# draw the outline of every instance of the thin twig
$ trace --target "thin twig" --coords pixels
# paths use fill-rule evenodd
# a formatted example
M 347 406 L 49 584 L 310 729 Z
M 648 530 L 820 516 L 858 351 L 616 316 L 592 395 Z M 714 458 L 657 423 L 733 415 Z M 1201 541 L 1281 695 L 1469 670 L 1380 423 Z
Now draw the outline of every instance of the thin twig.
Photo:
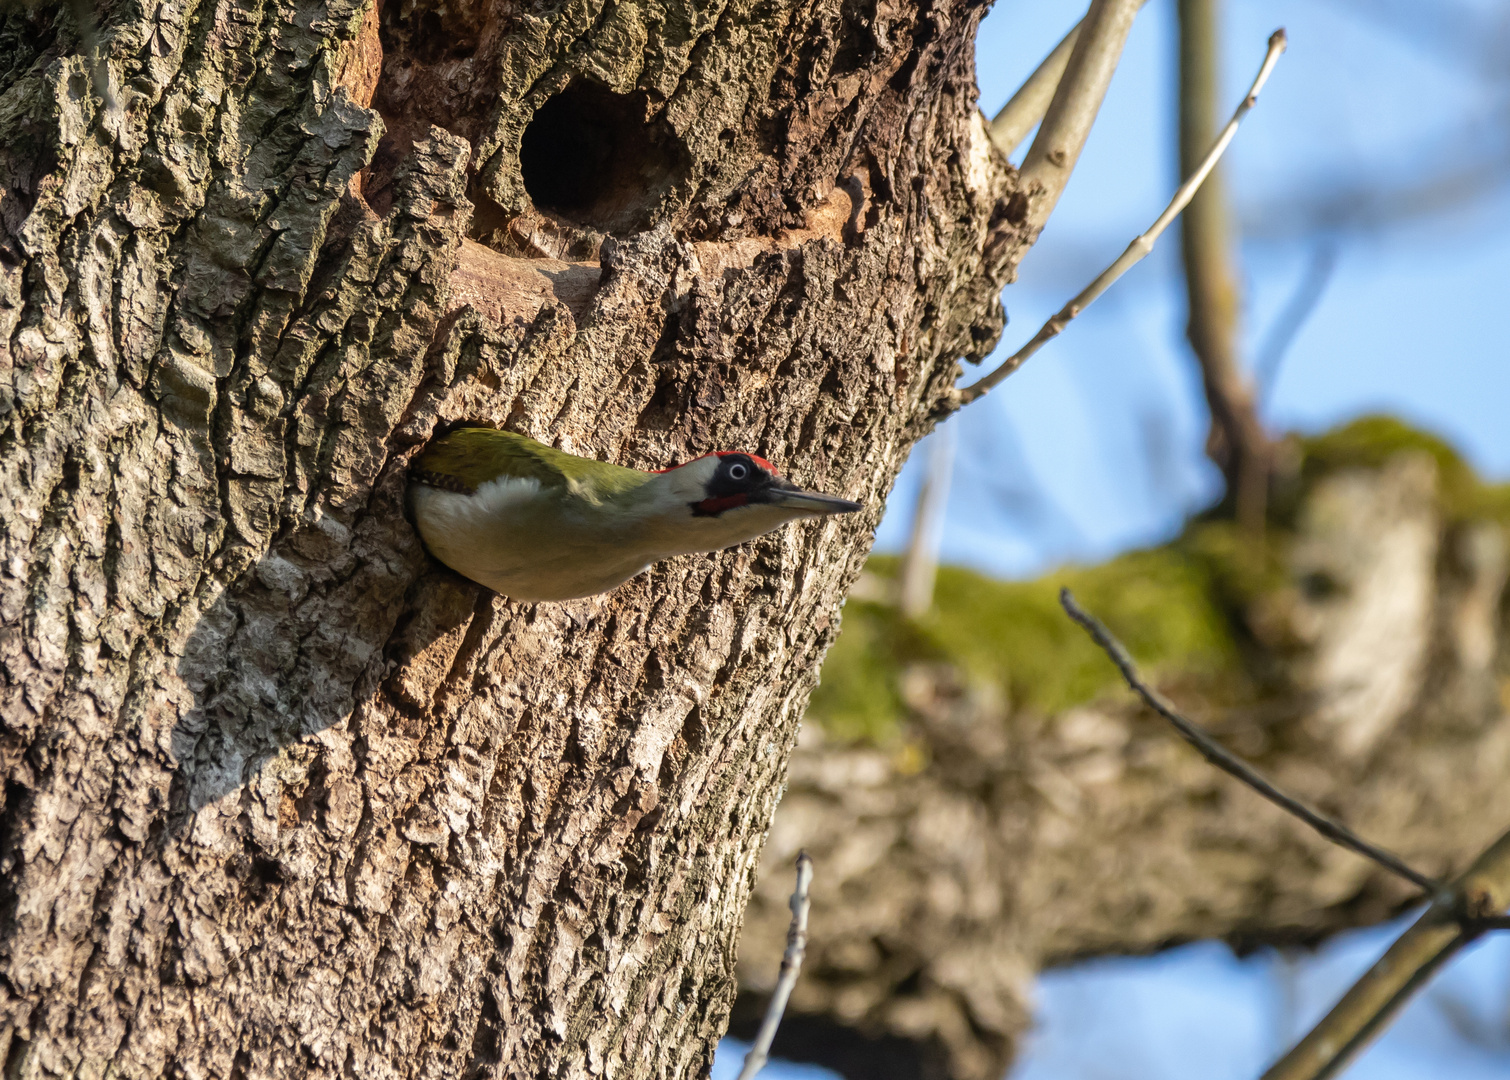
M 809 906 L 809 890 L 813 874 L 812 861 L 804 850 L 798 854 L 796 865 L 797 883 L 789 902 L 792 919 L 777 982 L 756 1037 L 745 1058 L 737 1080 L 751 1080 L 767 1063 L 771 1046 L 788 1000 L 798 977 L 806 949 Z
M 1056 87 L 1037 135 L 1025 157 L 1020 173 L 1021 188 L 1030 196 L 1026 224 L 1029 233 L 1041 228 L 1048 219 L 1074 169 L 1117 66 L 1125 41 L 1143 0 L 1093 0 L 1080 25 L 1063 74 Z
M 1315 810 L 1280 790 L 1246 763 L 1221 746 L 1195 724 L 1178 712 L 1170 702 L 1142 681 L 1127 650 L 1099 621 L 1080 607 L 1069 590 L 1065 587 L 1060 593 L 1061 603 L 1068 615 L 1086 630 L 1113 662 L 1133 691 L 1175 727 L 1181 736 L 1212 764 L 1235 777 L 1273 803 L 1304 822 L 1325 838 L 1370 859 L 1380 866 L 1431 893 L 1443 888 L 1440 882 L 1410 867 L 1396 855 L 1362 839 L 1341 823 Z
M 1439 893 L 1419 920 L 1406 931 L 1377 963 L 1354 984 L 1332 1010 L 1299 1043 L 1265 1073 L 1262 1080 L 1322 1080 L 1334 1076 L 1368 1044 L 1417 990 L 1421 990 L 1438 967 L 1485 930 L 1510 925 L 1510 920 L 1493 914 L 1510 906 L 1510 833 L 1504 834 L 1448 889 Z
M 1336 239 L 1328 238 L 1318 245 L 1296 290 L 1270 328 L 1255 364 L 1255 382 L 1260 403 L 1265 402 L 1276 384 L 1282 362 L 1301 331 L 1318 306 L 1337 266 L 1339 249 Z
M 1227 148 L 1242 120 L 1255 104 L 1258 95 L 1286 46 L 1285 32 L 1281 28 L 1271 36 L 1266 57 L 1248 93 L 1199 167 L 1186 179 L 1162 214 L 1146 232 L 1133 241 L 1118 259 L 1044 325 L 1030 341 L 990 373 L 975 383 L 954 393 L 951 404 L 957 407 L 973 403 L 1013 373 L 1044 344 L 1057 335 L 1077 316 L 1130 268 L 1148 254 L 1159 237 L 1188 203 Z

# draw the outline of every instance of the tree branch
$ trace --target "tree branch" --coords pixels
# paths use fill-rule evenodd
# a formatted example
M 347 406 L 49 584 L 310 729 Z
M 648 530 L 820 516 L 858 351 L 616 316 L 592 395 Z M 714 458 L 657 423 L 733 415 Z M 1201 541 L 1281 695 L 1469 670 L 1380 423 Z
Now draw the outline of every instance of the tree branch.
M 1129 269 L 1149 253 L 1159 237 L 1189 202 L 1227 148 L 1242 120 L 1256 103 L 1257 97 L 1286 46 L 1286 34 L 1281 28 L 1271 36 L 1266 57 L 1248 93 L 1200 165 L 1182 184 L 1165 210 L 1148 230 L 1133 241 L 1118 259 L 1045 324 L 1031 340 L 986 376 L 970 386 L 956 391 L 947 401 L 947 408 L 957 408 L 974 402 L 1014 372 L 1048 341 L 1057 335 Z
M 1182 714 L 1165 698 L 1142 681 L 1130 656 L 1123 645 L 1096 619 L 1078 605 L 1068 588 L 1060 591 L 1061 603 L 1070 618 L 1083 627 L 1110 658 L 1134 692 L 1175 727 L 1179 734 L 1212 764 L 1240 780 L 1265 798 L 1305 823 L 1328 840 L 1364 856 L 1393 873 L 1432 893 L 1441 890 L 1441 883 L 1409 866 L 1396 855 L 1364 840 L 1341 823 L 1313 809 L 1279 789 L 1245 762 L 1228 751 Z
M 1077 29 L 1076 38 L 1035 140 L 1028 151 L 1019 174 L 1030 199 L 1027 221 L 1029 230 L 1041 229 L 1051 214 L 1077 162 L 1118 63 L 1125 41 L 1143 0 L 1094 0 Z
M 1187 335 L 1199 365 L 1211 417 L 1208 452 L 1223 473 L 1239 520 L 1250 535 L 1263 532 L 1272 455 L 1269 438 L 1259 420 L 1252 387 L 1240 358 L 1238 273 L 1233 252 L 1233 225 L 1220 170 L 1215 168 L 1204 185 L 1192 198 L 1183 219 L 1182 244 L 1188 303 Z M 1182 174 L 1194 171 L 1217 133 L 1219 67 L 1217 0 L 1179 0 L 1179 153 Z
M 898 607 L 905 616 L 915 619 L 925 616 L 932 606 L 943 527 L 954 463 L 958 426 L 945 424 L 936 429 L 926 457 L 925 470 L 917 499 L 908 545 L 904 553 L 897 580 Z
M 1497 839 L 1449 889 L 1439 893 L 1425 913 L 1345 995 L 1331 1011 L 1301 1041 L 1263 1075 L 1262 1080 L 1318 1080 L 1335 1075 L 1369 1043 L 1417 990 L 1453 955 L 1485 930 L 1502 928 L 1510 921 L 1496 915 L 1510 905 L 1510 832 Z
M 777 983 L 755 1039 L 745 1058 L 737 1080 L 752 1080 L 768 1061 L 770 1049 L 787 1003 L 797 980 L 806 949 L 809 906 L 809 892 L 813 871 L 811 858 L 804 851 L 799 853 L 796 862 L 797 880 L 795 889 L 789 901 L 792 917 Z
M 989 123 L 988 130 L 993 141 L 1005 156 L 1010 156 L 1033 128 L 1044 116 L 1066 69 L 1082 23 L 1077 22 L 1058 43 Z M 1139 0 L 1139 8 L 1147 4 L 1147 0 Z
M 1079 33 L 1081 23 L 1077 22 L 1059 42 L 989 123 L 988 130 L 992 140 L 1005 156 L 1010 156 L 1026 136 L 1045 115 L 1066 68 Z

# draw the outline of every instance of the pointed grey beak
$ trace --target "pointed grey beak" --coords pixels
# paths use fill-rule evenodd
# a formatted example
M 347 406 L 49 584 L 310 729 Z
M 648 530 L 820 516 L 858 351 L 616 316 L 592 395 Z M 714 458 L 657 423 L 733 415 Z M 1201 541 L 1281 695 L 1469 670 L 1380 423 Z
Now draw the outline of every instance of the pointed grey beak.
M 836 497 L 794 488 L 777 488 L 769 491 L 764 501 L 772 505 L 796 510 L 813 515 L 823 515 L 854 512 L 863 508 L 860 503 Z

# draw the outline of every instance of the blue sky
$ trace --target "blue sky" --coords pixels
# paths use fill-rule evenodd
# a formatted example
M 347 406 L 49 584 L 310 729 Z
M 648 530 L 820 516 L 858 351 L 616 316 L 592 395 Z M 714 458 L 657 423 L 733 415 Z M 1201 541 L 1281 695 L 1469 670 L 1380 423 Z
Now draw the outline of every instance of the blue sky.
M 1147 958 L 1106 958 L 1043 974 L 1036 988 L 1038 1026 L 1008 1080 L 1255 1080 L 1266 1066 L 1304 1033 L 1381 954 L 1410 921 L 1404 919 L 1370 930 L 1339 935 L 1313 953 L 1264 952 L 1240 960 L 1219 943 L 1196 943 Z M 1454 960 L 1345 1075 L 1352 1080 L 1501 1080 L 1510 1073 L 1510 1029 L 1506 1022 L 1506 1003 L 1510 998 L 1510 936 L 1484 938 Z M 712 1080 L 734 1080 L 747 1046 L 733 1039 L 721 1044 Z M 765 1080 L 834 1080 L 835 1073 L 779 1061 L 762 1074 Z
M 1370 411 L 1391 411 L 1444 435 L 1488 478 L 1510 479 L 1510 168 L 1510 4 L 1495 0 L 1228 0 L 1225 51 L 1230 100 L 1235 104 L 1260 60 L 1270 31 L 1286 25 L 1292 46 L 1227 157 L 1227 177 L 1244 223 L 1247 343 L 1252 356 L 1324 245 L 1333 245 L 1337 268 L 1266 395 L 1266 418 L 1276 430 L 1317 431 Z M 1207 425 L 1198 380 L 1184 343 L 1177 238 L 1171 233 L 1159 250 L 992 395 L 956 418 L 960 447 L 944 532 L 943 558 L 1002 575 L 1027 576 L 1064 561 L 1093 560 L 1168 537 L 1218 493 L 1219 478 L 1201 453 Z M 1400 925 L 1340 936 L 1314 954 L 1234 956 L 1216 943 L 1196 944 L 1151 958 L 1098 960 L 1045 974 L 1038 987 L 1038 1028 L 1011 1080 L 1248 1080 L 1321 1013 L 1391 941 Z M 1173 1 L 1152 0 L 1140 17 L 1098 123 L 1064 198 L 1004 299 L 1012 320 L 1002 345 L 1011 352 L 1155 218 L 1173 190 Z M 1351 1071 L 1348 1080 L 1510 1077 L 1510 937 L 1500 936 L 1455 961 Z M 1000 0 L 982 28 L 977 54 L 982 108 L 991 115 L 1083 11 L 1086 0 Z M 893 495 L 877 548 L 896 550 L 906 538 L 918 472 L 909 465 Z M 1494 178 L 1443 209 L 1414 189 L 1443 175 Z M 733 1080 L 743 1048 L 729 1042 L 714 1071 L 717 1080 Z M 822 1070 L 774 1067 L 769 1080 L 817 1080 Z M 1360 187 L 1407 194 L 1375 204 L 1359 195 Z
M 1228 0 L 1225 54 L 1231 101 L 1237 102 L 1275 25 L 1287 26 L 1292 46 L 1227 157 L 1227 178 L 1245 225 L 1246 337 L 1255 354 L 1323 244 L 1336 251 L 1336 270 L 1267 393 L 1266 417 L 1277 430 L 1317 431 L 1369 411 L 1388 410 L 1445 435 L 1487 476 L 1510 479 L 1510 350 L 1503 312 L 1510 273 L 1510 184 L 1455 208 L 1371 227 L 1344 219 L 1318 231 L 1313 207 L 1342 194 L 1343 210 L 1366 218 L 1364 203 L 1345 194 L 1360 183 L 1404 191 L 1439 172 L 1470 173 L 1510 159 L 1510 60 L 1493 61 L 1510 55 L 1510 7 L 1490 0 L 1436 0 L 1434 18 L 1417 18 L 1404 0 Z M 1185 348 L 1177 237 L 1171 232 L 1156 252 L 991 396 L 950 422 L 960 427 L 960 456 L 944 539 L 944 558 L 1012 577 L 1035 573 L 1060 561 L 1095 559 L 1171 536 L 1185 516 L 1217 496 L 1220 480 L 1201 452 L 1207 424 L 1196 372 Z M 1173 143 L 1173 2 L 1153 0 L 1140 16 L 1094 132 L 1062 202 L 1004 298 L 1011 320 L 1002 347 L 1014 349 L 1155 217 L 1176 185 Z M 1079 2 L 1002 0 L 985 20 L 977 53 L 982 108 L 992 114 L 1084 8 Z M 896 550 L 905 539 L 916 489 L 916 468 L 907 469 L 893 494 L 877 547 Z M 1451 39 L 1452 12 L 1501 11 L 1497 34 Z

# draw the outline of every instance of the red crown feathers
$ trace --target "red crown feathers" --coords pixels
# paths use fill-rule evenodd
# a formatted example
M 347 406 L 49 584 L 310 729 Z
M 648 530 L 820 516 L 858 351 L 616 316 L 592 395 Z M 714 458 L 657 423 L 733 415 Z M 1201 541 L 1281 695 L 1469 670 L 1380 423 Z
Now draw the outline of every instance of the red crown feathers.
M 741 451 L 715 451 L 700 456 L 687 462 L 656 471 L 662 473 L 672 471 L 686 466 L 708 457 L 722 457 L 734 455 L 741 455 L 749 458 L 763 469 L 775 476 L 780 476 L 779 471 L 768 461 L 760 456 Z

